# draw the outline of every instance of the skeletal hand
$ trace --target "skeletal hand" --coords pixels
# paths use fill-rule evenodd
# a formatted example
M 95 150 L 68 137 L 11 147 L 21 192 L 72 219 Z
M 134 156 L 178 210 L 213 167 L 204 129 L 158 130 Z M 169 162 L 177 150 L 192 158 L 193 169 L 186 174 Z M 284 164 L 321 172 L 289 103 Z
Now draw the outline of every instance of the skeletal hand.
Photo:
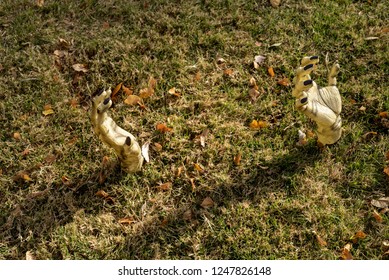
M 323 145 L 332 144 L 340 139 L 342 131 L 341 127 L 342 123 L 340 115 L 342 106 L 340 94 L 338 89 L 336 86 L 336 76 L 341 68 L 336 62 L 332 67 L 328 77 L 328 86 L 323 88 L 319 87 L 310 77 L 311 72 L 315 69 L 319 59 L 317 56 L 305 57 L 301 60 L 301 65 L 296 71 L 296 76 L 293 82 L 295 86 L 293 90 L 292 94 L 296 99 L 296 108 L 317 123 L 317 128 L 318 142 Z
M 122 168 L 128 172 L 132 173 L 140 170 L 143 163 L 143 158 L 140 147 L 135 137 L 130 133 L 119 127 L 107 113 L 112 104 L 111 95 L 111 90 L 100 90 L 92 99 L 92 107 L 91 120 L 94 132 L 106 145 L 114 149 L 115 152 L 119 159 Z

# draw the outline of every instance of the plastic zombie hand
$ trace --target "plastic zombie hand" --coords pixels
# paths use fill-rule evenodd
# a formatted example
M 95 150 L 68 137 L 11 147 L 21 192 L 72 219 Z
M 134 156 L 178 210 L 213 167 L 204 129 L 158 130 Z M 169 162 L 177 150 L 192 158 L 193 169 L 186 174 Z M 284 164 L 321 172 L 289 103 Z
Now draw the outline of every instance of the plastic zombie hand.
M 340 94 L 338 89 L 336 86 L 336 76 L 340 69 L 339 63 L 335 63 L 332 67 L 328 77 L 328 86 L 321 88 L 311 79 L 310 75 L 313 70 L 316 69 L 316 65 L 319 61 L 318 56 L 313 56 L 309 57 L 305 57 L 301 60 L 301 64 L 296 71 L 296 76 L 293 81 L 295 86 L 291 94 L 296 98 L 296 108 L 317 123 L 317 134 L 319 144 L 323 145 L 332 144 L 338 141 L 342 133 L 342 123 L 340 115 L 342 106 Z
M 106 145 L 114 149 L 115 152 L 119 159 L 122 168 L 126 171 L 131 173 L 139 171 L 141 169 L 143 162 L 143 158 L 140 147 L 134 136 L 117 125 L 107 113 L 112 104 L 111 95 L 111 90 L 100 90 L 92 97 L 92 107 L 91 120 L 94 132 Z

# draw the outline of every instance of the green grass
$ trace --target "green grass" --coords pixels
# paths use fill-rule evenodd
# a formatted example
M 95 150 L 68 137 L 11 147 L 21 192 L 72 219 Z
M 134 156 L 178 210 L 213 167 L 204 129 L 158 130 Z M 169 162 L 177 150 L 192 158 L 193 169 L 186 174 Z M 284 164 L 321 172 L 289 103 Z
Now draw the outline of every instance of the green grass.
M 388 178 L 382 171 L 388 164 L 384 154 L 389 151 L 388 121 L 377 114 L 389 110 L 388 76 L 389 72 L 388 23 L 389 6 L 387 1 L 282 1 L 281 7 L 273 8 L 265 1 L 207 1 L 123 1 L 62 1 L 46 0 L 43 7 L 38 7 L 33 0 L 5 1 L 0 2 L 0 141 L 0 259 L 24 259 L 28 250 L 38 259 L 340 259 L 342 249 L 356 232 L 363 231 L 368 236 L 353 246 L 351 253 L 355 259 L 387 259 L 381 242 L 389 240 L 388 214 L 382 214 L 381 224 L 374 220 L 371 199 L 389 195 Z M 342 96 L 344 134 L 339 142 L 321 151 L 312 137 L 304 147 L 296 146 L 298 128 L 314 130 L 314 124 L 294 109 L 294 99 L 291 95 L 292 88 L 276 84 L 283 78 L 293 79 L 294 71 L 303 56 L 317 54 L 322 60 L 313 78 L 321 85 L 325 85 L 327 73 L 324 59 L 327 53 L 331 62 L 337 59 L 342 67 L 337 83 Z M 135 93 L 146 86 L 150 76 L 158 79 L 155 95 L 145 101 L 146 110 L 124 104 L 122 93 L 110 113 L 117 123 L 137 136 L 141 144 L 151 140 L 150 161 L 139 174 L 129 175 L 118 170 L 113 152 L 102 144 L 93 133 L 89 120 L 91 94 L 100 87 L 114 87 L 121 82 L 133 88 Z M 248 94 L 250 77 L 256 78 L 261 94 L 256 103 L 250 100 Z M 268 121 L 270 127 L 255 131 L 248 129 L 252 119 Z M 76 63 L 86 64 L 90 71 L 78 77 L 71 66 Z M 104 168 L 106 180 L 99 182 L 103 156 L 110 156 L 110 165 Z M 255 70 L 251 62 L 258 54 L 266 56 L 265 64 Z M 157 123 L 165 123 L 174 130 L 163 135 L 154 129 Z M 65 50 L 69 53 L 56 64 L 54 50 Z M 156 186 L 172 181 L 172 189 L 160 192 Z M 42 110 L 50 103 L 55 114 L 43 117 Z M 209 209 L 200 206 L 207 196 L 215 202 Z M 95 194 L 100 190 L 107 192 L 113 201 L 107 201 Z M 205 147 L 200 146 L 199 135 L 207 128 Z M 167 91 L 174 86 L 182 97 L 170 96 Z M 118 220 L 131 216 L 132 224 L 123 226 Z M 243 157 L 237 167 L 233 159 L 239 152 Z M 276 75 L 273 79 L 267 73 L 267 67 L 273 67 Z M 321 247 L 313 231 L 328 243 Z M 195 162 L 204 167 L 203 173 L 194 169 Z M 222 73 L 225 68 L 234 69 L 231 76 Z M 21 179 L 20 172 L 27 174 L 32 180 Z M 162 152 L 154 148 L 154 143 L 162 144 Z M 225 65 L 217 64 L 219 58 L 225 59 Z M 13 137 L 15 132 L 20 133 L 20 140 Z M 366 36 L 379 38 L 365 41 Z

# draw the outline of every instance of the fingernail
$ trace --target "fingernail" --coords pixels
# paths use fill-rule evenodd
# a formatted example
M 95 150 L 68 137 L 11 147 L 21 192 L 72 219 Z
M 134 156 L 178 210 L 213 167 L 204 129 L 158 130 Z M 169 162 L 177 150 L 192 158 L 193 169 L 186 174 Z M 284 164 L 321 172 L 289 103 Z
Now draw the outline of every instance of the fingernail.
M 313 64 L 309 64 L 307 65 L 303 68 L 304 70 L 305 71 L 311 68 L 313 68 L 314 65 Z
M 310 60 L 314 60 L 318 59 L 318 56 L 312 56 L 311 55 Z
M 129 137 L 127 137 L 125 141 L 125 144 L 129 146 L 131 145 L 131 138 Z
M 308 99 L 306 96 L 304 99 L 303 97 L 300 101 L 300 103 L 305 104 L 308 100 Z
M 303 82 L 304 86 L 311 85 L 312 84 L 312 80 L 307 80 Z
M 105 105 L 107 105 L 109 103 L 110 99 L 111 98 L 106 98 L 103 103 Z

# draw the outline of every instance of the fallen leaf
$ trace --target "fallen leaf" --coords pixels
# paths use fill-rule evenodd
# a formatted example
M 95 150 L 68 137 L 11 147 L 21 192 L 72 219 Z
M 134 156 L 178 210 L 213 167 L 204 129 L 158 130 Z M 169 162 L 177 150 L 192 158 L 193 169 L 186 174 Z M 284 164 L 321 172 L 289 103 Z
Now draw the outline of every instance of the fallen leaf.
M 203 147 L 205 147 L 205 136 L 204 135 L 200 135 L 200 145 Z
M 375 210 L 373 212 L 373 216 L 375 219 L 377 223 L 382 223 L 383 219 L 379 213 Z
M 388 166 L 384 168 L 383 172 L 387 175 L 389 176 L 389 166 Z
M 72 108 L 76 108 L 78 105 L 79 104 L 77 99 L 75 98 L 74 98 L 70 100 L 69 103 Z
M 120 89 L 122 88 L 123 82 L 122 82 L 118 84 L 114 89 L 111 94 L 111 99 L 115 99 L 116 96 Z
M 163 218 L 163 220 L 161 222 L 160 227 L 165 227 L 168 223 L 168 219 L 167 218 Z
M 258 90 L 258 85 L 257 87 L 256 81 L 254 77 L 251 77 L 249 83 L 249 85 L 250 87 L 255 89 Z
M 352 244 L 351 243 L 347 243 L 349 244 L 346 244 L 342 250 L 341 255 L 341 257 L 340 258 L 344 260 L 352 260 L 353 258 L 350 252 L 352 248 Z
M 262 43 L 257 41 L 255 42 L 255 46 L 259 47 L 262 46 Z
M 170 190 L 172 186 L 172 183 L 170 182 L 166 182 L 168 183 L 164 183 L 156 187 L 158 190 L 165 191 Z
M 312 231 L 316 238 L 316 239 L 320 246 L 325 247 L 327 246 L 327 242 L 319 235 L 318 235 L 316 231 Z
M 353 244 L 356 244 L 358 241 L 363 239 L 366 238 L 367 235 L 362 231 L 359 231 L 349 240 L 352 241 Z
M 386 27 L 382 29 L 381 32 L 382 33 L 388 33 L 389 31 L 389 27 Z
M 13 136 L 14 139 L 19 141 L 21 138 L 21 134 L 19 132 L 15 132 L 14 131 Z
M 199 70 L 194 76 L 193 79 L 196 83 L 197 82 L 201 79 L 201 74 Z
M 284 79 L 278 81 L 277 84 L 281 85 L 286 87 L 290 85 L 290 82 L 288 78 L 284 78 Z
M 64 174 L 61 178 L 61 180 L 64 185 L 68 185 L 70 183 L 70 179 L 65 175 Z
M 192 188 L 192 192 L 194 192 L 196 190 L 195 181 L 194 183 L 194 178 L 190 178 L 190 183 Z
M 374 206 L 378 208 L 384 208 L 389 207 L 389 197 L 384 197 L 380 198 L 376 200 L 372 200 L 371 203 Z
M 386 152 L 385 156 L 387 161 L 388 159 L 389 161 L 389 151 L 387 152 Z
M 146 99 L 150 97 L 154 94 L 154 89 L 150 87 L 142 89 L 141 88 L 139 95 L 142 99 Z
M 143 102 L 142 98 L 138 97 L 140 96 L 134 95 L 129 95 L 124 101 L 125 104 L 130 105 L 136 105 L 140 102 Z
M 308 143 L 306 139 L 306 135 L 303 131 L 299 130 L 298 131 L 299 141 L 297 143 L 298 146 L 303 146 L 307 144 Z
M 278 47 L 283 43 L 275 43 L 271 45 L 270 44 L 270 48 L 274 47 Z
M 150 161 L 149 156 L 149 149 L 150 141 L 148 141 L 142 145 L 141 151 L 142 155 L 146 162 L 149 162 Z
M 175 172 L 175 177 L 180 177 L 181 173 L 182 173 L 183 167 L 181 166 L 179 166 Z
M 271 6 L 276 8 L 277 7 L 280 5 L 281 1 L 282 0 L 270 0 L 270 2 Z
M 269 67 L 268 70 L 269 75 L 272 77 L 276 76 L 275 75 L 273 67 Z
M 183 219 L 187 221 L 188 221 L 192 220 L 193 214 L 191 210 L 189 209 L 190 210 L 186 210 L 183 214 Z
M 209 197 L 207 197 L 202 201 L 201 206 L 201 207 L 206 208 L 210 208 L 214 206 L 214 201 Z
M 361 111 L 366 111 L 366 107 L 364 106 L 362 106 L 358 109 Z
M 152 77 L 150 77 L 149 80 L 148 85 L 149 83 L 149 88 L 155 89 L 157 82 L 157 80 Z
M 156 130 L 160 131 L 162 133 L 171 132 L 172 130 L 172 128 L 167 127 L 166 124 L 160 123 L 156 125 Z
M 162 151 L 163 148 L 161 144 L 156 142 L 155 144 L 154 142 L 154 146 L 155 150 L 159 152 Z
M 105 21 L 102 25 L 102 27 L 105 31 L 106 30 L 110 28 L 110 26 L 109 22 Z
M 182 95 L 178 92 L 177 92 L 175 87 L 174 87 L 170 89 L 169 89 L 168 93 L 174 96 L 179 97 Z
M 28 156 L 26 155 L 30 154 L 30 150 L 27 148 L 21 153 L 23 157 Z
M 49 115 L 54 114 L 54 110 L 53 109 L 49 109 L 47 110 L 43 110 L 42 113 L 44 116 L 48 116 Z
M 73 66 L 72 64 L 72 68 L 77 72 L 81 72 L 86 73 L 88 72 L 87 66 L 84 64 L 74 64 Z
M 122 84 L 122 89 L 125 94 L 125 95 L 129 96 L 133 94 L 133 91 L 129 88 L 123 85 Z
M 107 194 L 104 190 L 101 190 L 97 191 L 95 195 L 99 197 L 106 198 L 108 198 L 109 197 L 108 192 Z
M 389 113 L 386 111 L 382 112 L 380 112 L 379 115 L 381 118 L 389 118 Z
M 35 257 L 31 251 L 27 251 L 26 254 L 26 260 L 35 260 Z
M 254 120 L 249 124 L 251 125 L 249 125 L 251 129 L 255 130 L 257 129 L 264 128 L 268 127 L 268 123 L 265 121 L 260 121 Z
M 132 217 L 124 217 L 126 218 L 122 218 L 118 220 L 118 223 L 122 225 L 129 225 L 136 222 L 135 221 Z
M 36 5 L 39 7 L 43 7 L 44 5 L 44 0 L 36 0 Z
M 218 58 L 217 60 L 217 64 L 222 64 L 226 63 L 225 59 L 221 58 Z
M 33 180 L 31 178 L 27 173 L 23 173 L 22 172 L 21 177 L 25 182 L 29 182 Z
M 62 58 L 67 56 L 68 55 L 68 51 L 64 50 L 55 50 L 54 53 L 54 55 L 58 57 L 58 58 Z
M 261 55 L 258 55 L 254 57 L 254 64 L 255 62 L 257 66 L 258 65 L 259 68 L 259 65 L 263 64 L 264 60 L 265 62 L 266 57 Z
M 194 163 L 194 167 L 197 171 L 201 173 L 204 172 L 204 168 L 199 164 L 198 163 Z
M 53 163 L 56 159 L 58 157 L 54 156 L 56 155 L 51 154 L 47 155 L 44 159 L 44 161 L 48 164 L 49 164 Z
M 249 95 L 252 101 L 256 101 L 260 94 L 260 92 L 254 88 L 250 88 L 249 91 Z
M 233 70 L 233 69 L 228 68 L 224 70 L 223 73 L 224 75 L 232 77 L 230 76 L 232 76 L 234 71 Z
M 239 154 L 235 155 L 233 160 L 235 165 L 238 166 L 240 165 L 242 155 L 241 157 L 241 153 L 237 153 Z

